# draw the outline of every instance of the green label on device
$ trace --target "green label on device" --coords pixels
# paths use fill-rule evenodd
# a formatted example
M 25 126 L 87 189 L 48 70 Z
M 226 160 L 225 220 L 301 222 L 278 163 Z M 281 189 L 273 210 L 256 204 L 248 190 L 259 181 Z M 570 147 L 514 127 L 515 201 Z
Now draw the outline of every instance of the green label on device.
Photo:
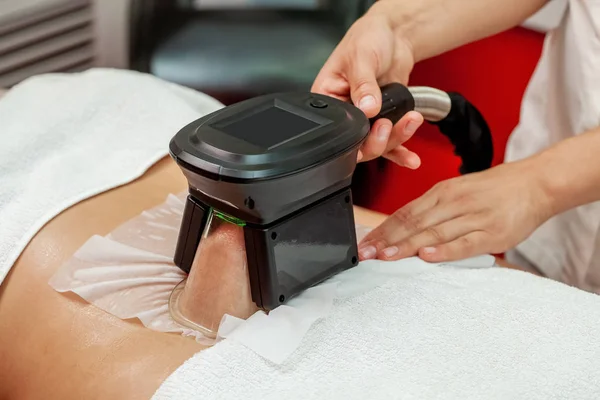
M 215 216 L 227 222 L 229 222 L 242 227 L 246 225 L 245 221 L 242 220 L 228 215 L 220 212 L 214 209 L 213 208 L 213 212 Z

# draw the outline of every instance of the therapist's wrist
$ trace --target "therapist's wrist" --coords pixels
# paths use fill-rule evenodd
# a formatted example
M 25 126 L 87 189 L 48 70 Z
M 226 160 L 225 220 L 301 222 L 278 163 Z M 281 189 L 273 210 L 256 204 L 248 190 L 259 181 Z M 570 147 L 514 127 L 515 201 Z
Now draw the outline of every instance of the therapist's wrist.
M 560 142 L 540 153 L 535 158 L 540 181 L 551 202 L 553 214 L 555 215 L 592 202 L 600 201 L 600 159 L 598 155 L 600 151 L 600 127 L 599 127 Z
M 575 207 L 583 203 L 579 200 L 584 197 L 581 191 L 583 189 L 574 164 L 578 162 L 566 155 L 564 150 L 568 150 L 569 145 L 568 140 L 545 150 L 531 158 L 531 166 L 535 176 L 534 181 L 542 190 L 546 199 L 546 203 L 550 211 L 551 216 L 555 216 Z
M 430 11 L 426 5 L 432 1 L 424 0 L 420 1 L 408 0 L 378 0 L 370 9 L 367 14 L 369 16 L 376 16 L 382 20 L 386 21 L 395 34 L 397 45 L 401 45 L 407 47 L 413 55 L 413 59 L 415 63 L 427 57 L 419 49 L 423 48 L 425 43 L 422 43 L 420 30 L 422 29 L 422 23 L 428 20 L 428 14 Z
M 535 187 L 539 197 L 538 202 L 538 206 L 545 216 L 544 220 L 550 218 L 563 211 L 563 202 L 564 193 L 568 191 L 565 184 L 562 180 L 557 180 L 552 171 L 552 167 L 556 162 L 552 154 L 546 152 L 542 152 L 526 159 L 522 161 L 528 164 L 527 168 L 528 178 L 531 187 Z

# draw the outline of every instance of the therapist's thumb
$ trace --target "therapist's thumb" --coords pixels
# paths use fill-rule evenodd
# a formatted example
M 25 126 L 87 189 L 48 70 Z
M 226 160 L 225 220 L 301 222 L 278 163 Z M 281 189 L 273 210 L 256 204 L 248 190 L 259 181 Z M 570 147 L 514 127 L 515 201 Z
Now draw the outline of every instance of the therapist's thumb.
M 348 82 L 350 86 L 350 93 L 353 104 L 362 110 L 368 118 L 372 118 L 378 114 L 381 108 L 381 91 L 377 82 L 376 71 L 376 67 L 371 61 L 364 59 L 354 61 L 350 67 L 347 76 Z

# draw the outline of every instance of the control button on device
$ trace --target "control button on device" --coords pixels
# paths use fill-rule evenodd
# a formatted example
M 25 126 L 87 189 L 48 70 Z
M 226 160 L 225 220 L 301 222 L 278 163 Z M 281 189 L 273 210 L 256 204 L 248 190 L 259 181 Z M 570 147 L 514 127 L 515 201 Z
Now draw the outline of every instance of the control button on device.
M 310 105 L 315 108 L 325 108 L 329 105 L 323 100 L 319 99 L 313 99 L 310 101 Z

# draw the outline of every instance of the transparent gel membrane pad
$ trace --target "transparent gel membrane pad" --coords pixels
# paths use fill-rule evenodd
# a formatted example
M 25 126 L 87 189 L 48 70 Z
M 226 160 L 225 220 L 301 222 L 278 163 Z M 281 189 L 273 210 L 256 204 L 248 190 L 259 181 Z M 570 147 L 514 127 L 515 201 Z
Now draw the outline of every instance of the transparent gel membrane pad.
M 138 320 L 146 327 L 155 331 L 177 333 L 195 338 L 198 342 L 209 346 L 215 343 L 214 332 L 223 326 L 224 315 L 232 317 L 227 321 L 252 319 L 255 324 L 266 315 L 257 309 L 251 299 L 242 227 L 233 220 L 229 222 L 220 218 L 218 213 L 213 214 L 203 233 L 204 237 L 196 254 L 192 272 L 189 277 L 173 263 L 173 258 L 187 193 L 169 195 L 164 203 L 146 211 L 118 227 L 106 236 L 94 235 L 66 262 L 61 266 L 48 283 L 59 292 L 72 292 L 91 304 L 123 320 Z M 269 313 L 269 321 L 274 321 L 283 316 L 287 310 L 305 322 L 313 313 L 293 305 L 302 303 L 302 297 L 312 297 L 325 288 L 321 285 L 311 293 L 304 293 L 296 302 L 292 301 L 275 313 Z M 356 231 L 359 242 L 369 229 L 357 224 Z M 297 327 L 286 320 L 283 324 L 298 333 Z M 319 302 L 318 310 L 323 310 L 323 303 Z M 285 337 L 289 339 L 293 335 L 286 332 Z
M 176 322 L 191 329 L 197 330 L 210 337 L 215 337 L 221 321 L 225 314 L 244 319 L 255 313 L 258 309 L 252 301 L 245 247 L 243 227 L 230 219 L 211 210 L 188 277 L 176 286 L 169 300 L 169 310 L 171 315 Z

